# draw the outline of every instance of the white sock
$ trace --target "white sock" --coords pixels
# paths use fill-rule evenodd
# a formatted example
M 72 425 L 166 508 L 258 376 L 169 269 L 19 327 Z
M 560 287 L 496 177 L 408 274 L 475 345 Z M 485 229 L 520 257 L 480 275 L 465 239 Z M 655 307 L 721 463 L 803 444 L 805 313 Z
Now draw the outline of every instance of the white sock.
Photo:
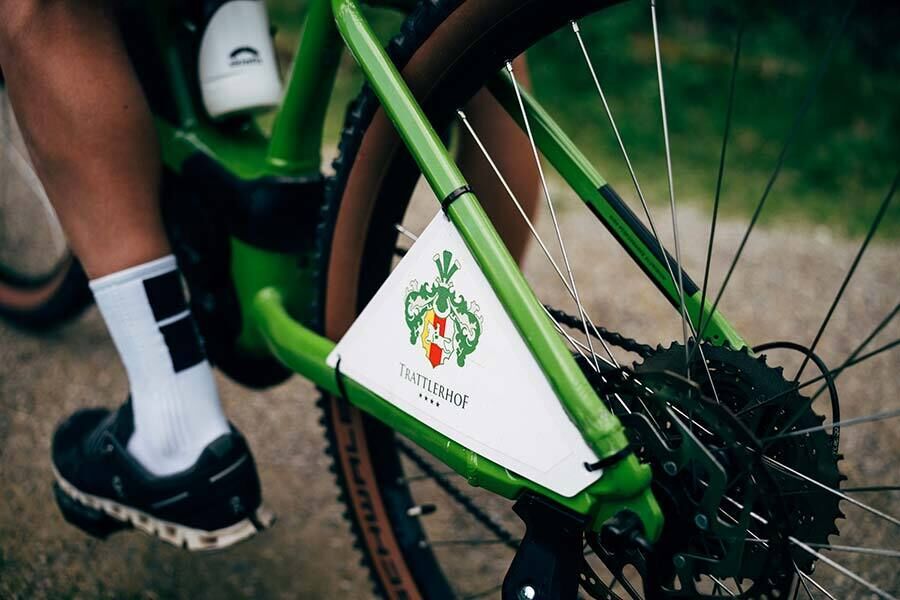
M 93 280 L 90 286 L 128 375 L 134 418 L 134 432 L 126 447 L 138 462 L 153 474 L 163 476 L 185 470 L 194 464 L 205 447 L 219 436 L 229 432 L 229 426 L 223 413 L 211 369 L 185 298 L 175 258 L 171 255 Z

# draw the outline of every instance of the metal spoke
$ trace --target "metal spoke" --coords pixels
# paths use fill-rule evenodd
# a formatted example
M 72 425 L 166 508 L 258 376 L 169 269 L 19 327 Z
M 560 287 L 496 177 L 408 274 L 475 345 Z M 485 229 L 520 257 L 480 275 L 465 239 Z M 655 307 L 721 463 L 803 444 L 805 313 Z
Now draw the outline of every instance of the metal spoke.
M 574 276 L 559 226 L 558 219 L 543 169 L 520 90 L 511 61 L 506 61 L 506 69 L 510 76 L 513 85 L 536 165 L 541 181 L 542 187 L 554 227 L 568 277 L 580 317 L 584 323 L 584 332 L 596 368 L 599 370 L 599 365 L 593 349 L 593 342 L 588 330 L 587 321 L 583 306 L 580 300 Z
M 723 495 L 723 499 L 727 501 L 741 511 L 744 511 L 744 505 L 727 495 Z M 768 525 L 769 521 L 752 511 L 749 512 L 749 516 L 763 525 Z M 766 541 L 761 539 L 759 536 L 752 531 L 748 530 L 748 534 L 749 534 L 758 541 L 766 545 Z M 719 510 L 723 515 L 725 515 L 736 524 L 739 522 L 732 516 L 726 512 L 720 507 Z M 700 481 L 704 487 L 708 487 L 708 483 Z
M 849 5 L 831 36 L 830 40 L 804 97 L 794 117 L 790 128 L 786 136 L 773 171 L 768 180 L 763 193 L 751 217 L 750 222 L 739 244 L 710 310 L 711 315 L 715 313 L 733 274 L 736 266 L 742 256 L 744 249 L 765 205 L 771 191 L 780 174 L 787 154 L 799 133 L 801 123 L 808 111 L 816 95 L 817 91 L 838 41 L 844 29 L 855 4 L 855 0 L 851 0 Z M 700 331 L 699 339 L 702 339 L 711 319 L 707 319 Z
M 399 223 L 395 223 L 394 228 L 402 235 L 413 242 L 417 241 L 418 236 L 403 226 Z M 395 256 L 402 258 L 405 257 L 409 250 L 395 245 L 394 252 Z
M 592 350 L 575 339 L 565 331 L 561 324 L 557 322 L 544 306 L 545 313 L 554 325 L 559 333 L 565 337 L 572 346 L 598 374 L 600 372 L 594 366 L 588 358 L 584 351 L 590 352 Z M 631 414 L 631 410 L 620 394 L 615 393 L 611 395 L 619 402 L 623 409 L 627 414 Z M 595 358 L 598 358 L 606 364 L 613 367 L 614 365 L 602 357 L 595 354 Z M 647 410 L 646 406 L 641 399 L 641 403 L 645 410 Z
M 407 238 L 413 242 L 417 241 L 419 236 L 408 229 L 399 223 L 395 223 L 394 227 L 399 233 Z
M 867 493 L 890 492 L 900 491 L 900 485 L 884 485 L 880 486 L 870 486 L 843 488 L 839 490 L 844 493 Z M 796 490 L 781 492 L 781 496 L 816 493 L 816 490 L 808 489 L 804 489 L 802 490 Z
M 547 308 L 543 307 L 545 313 L 553 323 L 559 333 L 564 336 L 577 352 L 587 361 L 589 365 L 595 372 L 599 373 L 600 371 L 596 369 L 586 353 L 590 353 L 590 348 L 583 343 L 575 339 L 567 332 L 562 324 L 555 320 L 553 316 Z M 617 365 L 604 357 L 594 354 L 595 357 L 609 367 L 617 368 Z
M 591 350 L 570 336 L 559 323 L 554 320 L 545 307 L 545 312 L 554 324 L 560 334 L 567 338 L 569 342 L 589 364 L 592 368 L 594 367 L 593 363 L 583 351 L 582 353 L 582 349 L 589 351 Z M 394 228 L 401 234 L 414 242 L 417 241 L 419 236 L 399 223 L 395 223 Z M 619 364 L 607 361 L 599 356 L 595 358 L 599 358 L 609 365 L 618 368 Z M 601 341 L 607 349 L 611 359 L 615 362 L 615 360 L 602 338 Z M 548 256 L 555 267 L 559 273 L 559 271 L 549 254 Z M 591 323 L 592 328 L 597 332 L 596 327 Z M 627 410 L 627 405 L 625 405 L 623 400 L 620 400 Z M 530 221 L 525 217 L 529 224 L 530 227 L 531 225 Z M 543 245 L 542 241 L 538 238 L 539 242 Z M 503 180 L 504 186 L 505 184 L 505 180 Z M 567 290 L 569 286 L 566 284 Z M 563 277 L 564 284 L 566 283 Z M 486 157 L 490 160 L 490 157 Z M 599 338 L 599 333 L 597 333 L 597 334 Z M 560 275 L 562 277 L 561 272 Z
M 744 30 L 743 22 L 738 30 L 732 64 L 732 69 L 724 130 L 718 169 L 708 245 L 701 291 L 701 300 L 698 321 L 700 330 L 703 329 L 703 318 L 708 289 L 708 285 L 712 256 L 724 174 L 727 145 L 730 132 L 733 110 L 737 74 Z
M 798 600 L 799 596 L 799 592 L 801 588 L 805 590 L 808 600 L 814 600 L 808 587 L 804 580 L 798 576 L 798 585 L 795 586 L 795 590 L 792 596 L 792 600 Z M 796 563 L 792 561 L 794 570 L 799 576 L 800 571 Z
M 651 231 L 658 246 L 665 265 L 674 285 L 676 281 L 676 276 L 657 230 L 648 204 L 638 181 L 636 174 L 601 85 L 580 32 L 580 28 L 577 21 L 572 21 L 571 25 L 604 108 L 608 120 L 610 124 L 627 167 L 632 181 Z M 718 394 L 707 363 L 703 349 L 698 347 L 702 359 L 705 372 L 715 398 L 718 403 Z M 694 325 L 688 314 L 687 323 L 694 338 L 699 339 Z
M 898 171 L 887 194 L 882 202 L 869 230 L 842 282 L 836 295 L 818 331 L 793 380 L 794 382 L 798 381 L 809 360 L 810 356 L 815 350 L 835 310 L 859 264 L 859 263 L 881 222 L 893 197 L 900 179 L 900 173 Z
M 564 337 L 569 343 L 596 373 L 599 373 L 599 371 L 588 357 L 588 355 L 585 351 L 589 352 L 591 350 L 582 343 L 573 338 L 563 327 L 560 323 L 555 320 L 545 307 L 545 313 L 554 325 L 558 333 Z
M 900 558 L 900 551 L 887 549 L 839 545 L 825 544 L 807 542 L 807 545 L 813 548 L 843 552 L 866 554 L 894 558 Z
M 830 372 L 830 375 L 835 378 L 846 369 L 894 348 L 900 343 L 900 338 L 891 342 L 885 344 L 861 356 L 847 360 L 842 366 Z M 805 383 L 800 385 L 798 389 L 805 387 L 810 384 L 825 378 L 824 375 L 810 380 Z M 827 385 L 823 385 L 812 397 L 813 401 L 818 398 L 825 389 L 827 389 Z
M 555 320 L 546 307 L 543 307 L 545 313 L 554 325 L 560 335 L 562 335 L 578 353 L 596 373 L 600 372 L 588 355 L 591 351 L 591 349 L 571 336 L 559 322 Z M 594 359 L 598 358 L 609 364 L 607 360 L 594 354 Z
M 851 359 L 847 361 L 839 367 L 832 370 L 827 373 L 811 379 L 802 384 L 797 385 L 774 396 L 762 402 L 767 403 L 775 399 L 797 390 L 802 389 L 829 376 L 835 378 L 848 368 L 856 365 L 868 359 L 892 349 L 900 345 L 900 338 L 891 342 L 885 344 L 861 356 Z M 810 403 L 816 399 L 827 386 L 822 386 L 810 400 Z M 742 414 L 757 409 L 757 404 L 747 409 L 745 409 L 737 414 Z
M 458 110 L 457 114 L 464 126 L 471 136 L 496 175 L 522 218 L 525 222 L 531 233 L 573 300 L 578 303 L 575 290 L 569 283 L 527 214 L 493 159 L 489 153 L 463 111 Z M 613 364 L 617 369 L 619 365 L 607 343 L 601 337 L 593 321 L 587 313 L 585 308 L 583 314 L 583 318 L 596 335 Z M 595 352 L 593 359 L 589 361 L 594 363 L 595 370 L 598 370 L 597 357 Z M 589 344 L 589 351 L 593 353 L 593 346 Z
M 882 590 L 857 574 L 810 547 L 810 546 L 798 540 L 792 536 L 788 536 L 789 541 L 799 548 L 823 562 L 863 586 L 878 596 L 887 600 L 895 600 L 895 597 Z
M 659 248 L 669 274 L 674 284 L 676 280 L 675 274 L 659 235 L 647 201 L 640 186 L 633 166 L 614 118 L 583 40 L 577 21 L 572 21 L 571 25 L 575 34 L 605 111 L 607 117 L 617 141 L 618 145 L 626 164 L 631 179 L 654 238 Z
M 814 600 L 814 599 L 808 586 L 805 579 L 802 577 L 805 575 L 794 560 L 792 560 L 792 564 L 793 568 L 798 575 L 798 580 L 799 584 L 796 586 L 795 591 L 793 595 L 793 600 L 797 600 L 799 596 L 799 592 L 802 586 L 807 596 L 810 600 Z
M 848 488 L 843 488 L 842 491 L 849 493 L 868 493 L 877 492 L 896 491 L 900 491 L 900 485 L 882 485 L 880 486 L 867 486 Z
M 763 438 L 759 441 L 768 442 L 773 442 L 785 438 L 803 435 L 809 433 L 836 427 L 842 428 L 854 425 L 870 422 L 875 422 L 900 416 L 900 409 L 887 411 L 866 416 L 847 419 L 835 422 L 825 423 L 820 425 L 799 430 L 794 430 L 774 436 Z
M 862 357 L 857 358 L 862 351 L 893 319 L 900 311 L 900 303 L 897 303 L 889 313 L 851 353 L 845 361 L 840 366 L 826 374 L 822 374 L 801 384 L 796 384 L 785 390 L 767 398 L 737 412 L 735 416 L 740 416 L 771 404 L 776 400 L 814 383 L 830 377 L 836 378 L 844 370 L 892 347 L 894 343 L 882 347 Z M 827 384 L 821 387 L 813 397 L 813 401 L 828 387 Z
M 663 77 L 662 72 L 656 8 L 656 0 L 650 1 L 658 86 L 665 147 L 667 177 L 677 268 L 677 279 L 682 325 L 685 349 L 685 369 L 689 378 L 689 364 L 690 360 L 688 340 L 688 320 L 685 303 L 683 273 L 674 186 L 673 178 L 669 135 Z
M 716 587 L 722 589 L 727 592 L 729 596 L 733 597 L 737 597 L 737 595 L 725 585 L 722 581 L 715 577 L 711 575 L 707 575 L 715 584 Z
M 900 527 L 900 520 L 851 497 L 839 490 L 830 487 L 768 456 L 763 456 L 763 460 L 777 469 L 795 477 L 808 482 L 878 517 L 887 521 L 896 526 Z
M 578 41 L 602 103 L 608 119 L 624 159 L 644 213 L 654 238 L 658 245 L 662 256 L 674 284 L 675 275 L 663 246 L 647 201 L 643 193 L 637 178 L 636 173 L 629 156 L 612 113 L 585 45 L 583 41 L 577 21 L 572 21 L 571 25 Z
M 889 549 L 864 547 L 828 544 L 805 542 L 810 547 L 823 550 L 829 550 L 841 552 L 855 553 L 882 556 L 890 558 L 900 558 L 900 551 Z M 756 543 L 768 547 L 768 540 L 761 539 L 750 531 L 747 532 L 753 537 L 744 539 L 745 542 Z M 738 521 L 723 511 L 722 514 L 726 516 L 737 525 Z
M 826 386 L 823 386 L 817 393 L 810 398 L 803 401 L 794 414 L 783 425 L 783 430 L 789 430 L 804 413 L 804 411 L 810 407 L 818 397 Z M 838 372 L 842 371 L 847 368 L 900 345 L 900 339 L 898 339 L 851 361 L 842 366 Z M 764 449 L 771 445 L 767 443 L 764 447 Z M 825 378 L 823 374 L 820 378 Z M 805 386 L 799 386 L 798 388 Z M 806 383 L 811 383 L 812 381 Z
M 808 582 L 821 592 L 827 596 L 831 600 L 838 600 L 831 593 L 820 584 L 811 577 L 798 568 L 797 568 L 795 563 L 796 572 L 800 575 L 801 581 Z M 809 596 L 809 592 L 807 589 L 807 593 Z
M 606 350 L 612 362 L 594 354 L 594 361 L 590 360 L 584 351 L 592 352 L 592 349 L 587 347 L 570 336 L 560 324 L 550 314 L 544 306 L 545 312 L 554 324 L 560 334 L 564 336 L 573 347 L 595 371 L 600 372 L 595 365 L 598 358 L 608 365 L 618 368 L 619 365 L 607 344 L 601 337 L 596 327 L 586 314 L 591 327 Z M 486 152 L 481 143 L 480 139 L 471 127 L 462 111 L 458 111 L 462 119 L 485 154 L 485 158 L 489 161 L 528 225 L 562 280 L 567 289 L 571 291 L 554 260 L 547 250 L 521 206 L 517 199 L 511 191 L 492 159 Z M 418 235 L 396 222 L 394 226 L 398 232 L 414 242 L 418 240 Z M 628 413 L 632 412 L 618 393 L 613 395 Z
M 856 365 L 868 359 L 892 349 L 900 344 L 900 339 L 896 339 L 877 348 L 867 353 L 847 361 L 841 366 L 831 371 L 830 374 L 835 377 L 840 374 L 843 370 Z M 800 385 L 799 388 L 803 388 L 812 383 L 821 380 L 825 376 L 821 376 Z M 812 398 L 814 399 L 820 394 L 821 390 Z
M 572 21 L 571 25 L 578 41 L 602 103 L 608 119 L 629 172 L 632 181 L 653 235 L 658 244 L 662 255 L 673 281 L 675 281 L 675 277 L 662 244 L 659 236 L 647 202 L 639 183 L 633 166 L 606 98 L 581 35 L 577 21 Z

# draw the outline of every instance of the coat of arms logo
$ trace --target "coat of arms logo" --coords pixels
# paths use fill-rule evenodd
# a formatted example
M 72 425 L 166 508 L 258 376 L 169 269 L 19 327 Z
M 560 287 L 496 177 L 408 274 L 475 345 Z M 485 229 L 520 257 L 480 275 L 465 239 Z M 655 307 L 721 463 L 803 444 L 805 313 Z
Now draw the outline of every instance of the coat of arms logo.
M 445 250 L 433 256 L 438 273 L 434 281 L 421 284 L 416 280 L 411 281 L 406 290 L 405 303 L 405 320 L 410 332 L 410 344 L 415 345 L 420 344 L 431 365 L 435 368 L 454 358 L 458 366 L 463 367 L 467 358 L 476 348 L 482 332 L 482 320 L 477 303 L 467 301 L 465 297 L 454 289 L 451 279 L 461 267 L 450 251 Z

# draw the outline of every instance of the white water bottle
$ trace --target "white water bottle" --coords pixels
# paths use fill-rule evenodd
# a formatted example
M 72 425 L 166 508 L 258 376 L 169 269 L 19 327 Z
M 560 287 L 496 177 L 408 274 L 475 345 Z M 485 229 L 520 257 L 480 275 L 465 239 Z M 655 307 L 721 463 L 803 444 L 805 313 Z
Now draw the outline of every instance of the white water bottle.
M 214 119 L 263 111 L 277 106 L 281 99 L 282 87 L 269 26 L 267 11 L 263 0 L 228 0 L 215 2 L 207 12 L 209 16 L 201 38 L 198 61 L 198 72 L 202 98 L 208 113 Z

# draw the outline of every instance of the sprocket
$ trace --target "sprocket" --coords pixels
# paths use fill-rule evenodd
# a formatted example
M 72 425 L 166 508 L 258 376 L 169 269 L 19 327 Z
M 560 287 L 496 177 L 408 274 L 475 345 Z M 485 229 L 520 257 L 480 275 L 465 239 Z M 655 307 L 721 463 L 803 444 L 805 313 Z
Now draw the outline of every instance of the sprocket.
M 776 440 L 782 425 L 801 411 L 790 430 L 818 427 L 824 419 L 805 405 L 804 399 L 783 376 L 781 368 L 767 366 L 765 356 L 755 357 L 747 351 L 703 344 L 708 373 L 697 355 L 685 377 L 685 347 L 675 342 L 646 356 L 634 369 L 592 378 L 600 394 L 618 393 L 633 414 L 613 402 L 630 433 L 639 456 L 654 468 L 654 490 L 666 513 L 666 527 L 651 556 L 646 559 L 648 574 L 660 589 L 655 598 L 727 597 L 715 587 L 701 583 L 714 577 L 734 581 L 740 598 L 772 597 L 790 591 L 796 567 L 808 573 L 815 567 L 810 556 L 790 546 L 788 535 L 812 543 L 827 544 L 829 535 L 838 533 L 835 520 L 842 517 L 837 496 L 779 466 L 783 465 L 830 488 L 837 488 L 843 478 L 837 467 L 839 459 L 830 434 L 823 430 Z M 709 512 L 709 492 L 721 478 L 720 467 L 728 484 L 719 496 L 722 503 Z M 690 454 L 686 445 L 695 445 L 694 461 L 672 461 L 673 456 Z M 754 404 L 779 394 L 782 401 L 753 410 Z M 738 529 L 744 533 L 740 540 L 730 539 Z M 590 540 L 600 555 L 599 540 Z M 599 597 L 612 598 L 617 596 L 603 592 Z M 647 442 L 657 435 L 663 442 Z M 715 394 L 709 380 L 715 382 Z

